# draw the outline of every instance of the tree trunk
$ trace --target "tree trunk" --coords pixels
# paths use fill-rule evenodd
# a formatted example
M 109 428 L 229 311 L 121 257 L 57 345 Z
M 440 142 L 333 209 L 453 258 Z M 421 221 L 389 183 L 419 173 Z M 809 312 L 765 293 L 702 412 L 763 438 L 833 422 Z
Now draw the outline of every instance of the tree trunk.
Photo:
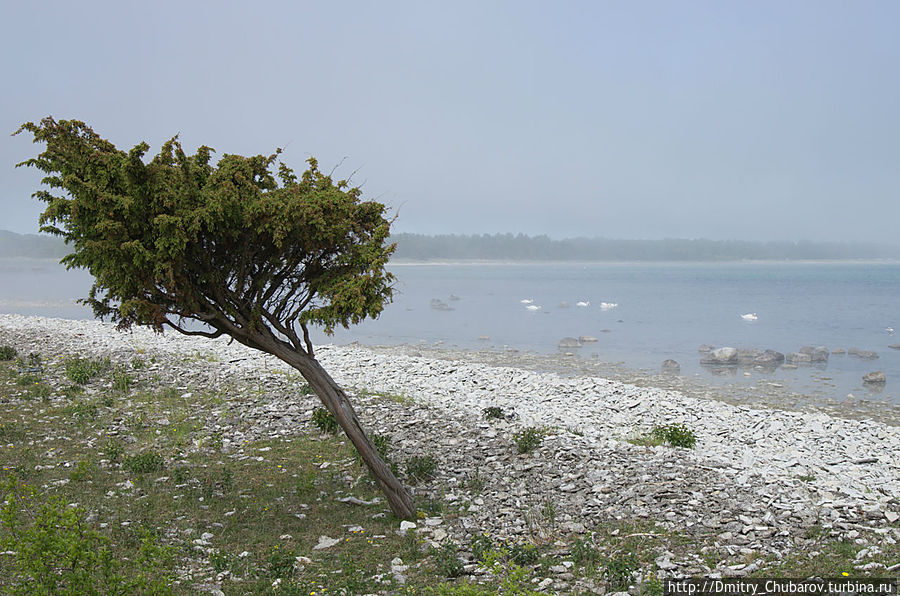
M 387 499 L 392 512 L 401 519 L 415 519 L 416 513 L 410 494 L 390 470 L 363 429 L 355 411 L 345 393 L 316 359 L 286 348 L 279 346 L 271 353 L 299 371 L 306 380 L 325 406 L 334 416 L 337 422 L 351 441 Z

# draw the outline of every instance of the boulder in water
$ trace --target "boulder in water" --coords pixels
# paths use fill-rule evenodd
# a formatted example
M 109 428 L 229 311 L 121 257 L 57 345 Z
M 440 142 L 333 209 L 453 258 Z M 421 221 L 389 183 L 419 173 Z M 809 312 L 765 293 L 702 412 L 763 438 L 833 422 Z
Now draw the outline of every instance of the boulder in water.
M 680 366 L 678 362 L 672 359 L 667 359 L 662 362 L 661 369 L 664 374 L 680 375 Z
M 582 343 L 577 338 L 571 337 L 564 337 L 559 341 L 558 346 L 560 348 L 575 348 L 582 347 Z
M 721 365 L 738 364 L 738 350 L 732 347 L 723 347 L 711 351 L 701 359 L 701 364 Z
M 862 379 L 864 383 L 869 384 L 886 384 L 886 374 L 882 371 L 875 371 L 865 374 Z

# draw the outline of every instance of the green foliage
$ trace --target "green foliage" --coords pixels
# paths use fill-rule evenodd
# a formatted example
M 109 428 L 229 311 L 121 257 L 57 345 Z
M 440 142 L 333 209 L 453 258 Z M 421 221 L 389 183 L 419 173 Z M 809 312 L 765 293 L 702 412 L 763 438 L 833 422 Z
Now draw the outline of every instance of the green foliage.
M 103 442 L 101 449 L 101 451 L 106 458 L 113 462 L 117 462 L 124 452 L 124 447 L 121 441 L 108 435 Z
M 41 381 L 41 377 L 39 375 L 29 374 L 20 374 L 16 379 L 16 385 L 24 387 L 28 387 L 37 384 Z
M 0 348 L 0 361 L 8 361 L 13 360 L 17 357 L 18 353 L 15 347 L 7 345 L 2 345 Z
M 147 473 L 156 472 L 162 469 L 164 465 L 164 458 L 157 452 L 151 450 L 145 452 L 133 455 L 126 458 L 123 463 L 124 468 L 134 473 Z
M 128 393 L 133 383 L 133 378 L 122 369 L 117 369 L 113 377 L 112 388 L 121 393 Z
M 172 594 L 174 560 L 170 549 L 160 546 L 152 536 L 142 535 L 135 556 L 123 556 L 107 536 L 100 534 L 84 521 L 85 511 L 79 507 L 69 507 L 61 499 L 54 497 L 45 502 L 40 501 L 35 490 L 10 477 L 3 485 L 3 497 L 5 502 L 0 519 L 0 548 L 14 553 L 4 566 L 4 576 L 0 580 L 9 594 L 99 595 Z
M 309 168 L 299 177 L 283 163 L 275 166 L 279 151 L 267 157 L 224 154 L 215 166 L 210 163 L 213 149 L 202 145 L 193 156 L 185 154 L 176 136 L 163 144 L 155 158 L 144 160 L 149 144 L 141 142 L 126 153 L 100 137 L 82 121 L 45 118 L 39 123 L 24 123 L 16 133 L 27 132 L 46 147 L 39 155 L 20 164 L 44 171 L 46 188 L 33 194 L 47 205 L 40 219 L 42 231 L 63 237 L 74 250 L 62 260 L 69 267 L 88 269 L 96 280 L 86 302 L 98 317 L 116 321 L 119 325 L 146 324 L 160 330 L 166 325 L 179 329 L 182 318 L 200 320 L 220 334 L 239 335 L 258 348 L 267 329 L 285 336 L 297 347 L 303 345 L 294 325 L 321 324 L 327 332 L 377 316 L 392 296 L 393 276 L 384 269 L 395 245 L 387 244 L 390 226 L 383 204 L 360 200 L 361 191 L 318 171 L 316 159 L 308 159 Z
M 322 432 L 327 434 L 336 435 L 339 430 L 339 426 L 332 413 L 323 407 L 318 407 L 313 410 L 311 421 L 315 427 L 319 429 Z
M 451 578 L 459 577 L 463 572 L 463 565 L 458 555 L 458 547 L 453 543 L 448 541 L 439 548 L 432 548 L 433 561 L 438 572 L 444 577 Z
M 540 445 L 546 433 L 544 430 L 536 427 L 526 427 L 520 431 L 516 432 L 513 438 L 518 450 L 520 454 L 533 452 Z
M 484 417 L 489 420 L 492 419 L 503 419 L 504 415 L 503 411 L 500 407 L 493 406 L 487 407 L 482 410 Z
M 291 550 L 275 545 L 268 554 L 267 561 L 267 567 L 269 576 L 273 578 L 283 578 L 292 577 L 294 570 L 295 556 Z
M 437 465 L 437 460 L 431 455 L 413 456 L 407 461 L 406 468 L 406 473 L 408 478 L 411 483 L 416 483 L 421 480 L 425 480 L 433 478 Z
M 89 479 L 94 470 L 94 466 L 91 462 L 84 460 L 78 462 L 69 474 L 69 479 L 74 482 L 82 482 Z
M 84 385 L 110 367 L 110 363 L 108 358 L 100 359 L 93 359 L 76 357 L 66 358 L 64 363 L 65 371 L 68 378 L 78 385 Z
M 640 562 L 635 554 L 630 553 L 620 553 L 605 560 L 603 566 L 603 573 L 612 591 L 626 591 L 633 581 L 633 573 L 640 569 Z
M 571 554 L 572 560 L 577 566 L 584 567 L 593 567 L 601 560 L 601 554 L 592 542 L 588 539 L 583 539 L 579 538 L 574 541 L 571 547 Z
M 696 441 L 696 434 L 684 424 L 669 424 L 662 426 L 658 426 L 653 429 L 650 434 L 651 438 L 659 441 L 663 441 L 674 447 L 694 448 Z
M 134 356 L 131 361 L 131 365 L 133 370 L 140 370 L 145 367 L 145 363 L 143 359 L 137 356 Z

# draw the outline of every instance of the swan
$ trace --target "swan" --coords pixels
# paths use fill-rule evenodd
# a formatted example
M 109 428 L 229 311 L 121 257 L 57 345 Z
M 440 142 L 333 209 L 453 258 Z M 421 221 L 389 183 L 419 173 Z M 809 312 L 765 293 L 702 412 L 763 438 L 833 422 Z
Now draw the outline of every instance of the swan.
M 519 301 L 521 302 L 520 303 L 529 305 L 532 304 L 533 304 L 533 299 L 523 299 Z
M 578 301 L 576 304 L 576 306 L 581 307 L 585 307 L 590 306 L 590 301 Z
M 600 304 L 600 308 L 603 310 L 610 310 L 615 308 L 618 307 L 618 303 L 614 303 L 602 302 Z
M 537 311 L 541 309 L 542 307 L 538 305 L 529 304 L 526 308 L 527 310 L 532 311 Z
M 746 313 L 748 314 L 744 314 L 740 315 L 743 320 L 748 321 L 756 321 L 758 318 L 756 313 Z

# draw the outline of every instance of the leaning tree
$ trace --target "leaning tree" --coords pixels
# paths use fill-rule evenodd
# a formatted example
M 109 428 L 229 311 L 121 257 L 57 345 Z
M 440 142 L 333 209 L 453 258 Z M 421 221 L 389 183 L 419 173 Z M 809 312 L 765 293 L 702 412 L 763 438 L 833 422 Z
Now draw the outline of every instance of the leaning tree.
M 32 195 L 48 204 L 40 218 L 41 230 L 64 238 L 73 251 L 61 260 L 69 268 L 87 268 L 95 281 L 86 300 L 98 318 L 116 321 L 121 329 L 145 324 L 160 332 L 167 326 L 181 333 L 214 338 L 226 335 L 245 345 L 277 357 L 300 372 L 349 437 L 385 495 L 394 514 L 406 519 L 416 516 L 411 497 L 379 455 L 344 392 L 315 358 L 308 326 L 320 324 L 329 335 L 338 324 L 345 327 L 378 315 L 392 296 L 393 276 L 384 269 L 395 246 L 388 241 L 390 224 L 383 203 L 360 200 L 360 190 L 319 171 L 313 158 L 299 179 L 283 162 L 275 166 L 277 155 L 248 157 L 225 154 L 214 167 L 210 162 L 212 149 L 202 145 L 193 156 L 185 154 L 176 136 L 164 144 L 152 161 L 143 159 L 150 146 L 142 142 L 127 152 L 119 150 L 81 121 L 47 118 L 38 123 L 25 123 L 15 134 L 25 131 L 47 147 L 38 156 L 17 165 L 33 166 L 46 174 L 42 181 L 48 188 Z

